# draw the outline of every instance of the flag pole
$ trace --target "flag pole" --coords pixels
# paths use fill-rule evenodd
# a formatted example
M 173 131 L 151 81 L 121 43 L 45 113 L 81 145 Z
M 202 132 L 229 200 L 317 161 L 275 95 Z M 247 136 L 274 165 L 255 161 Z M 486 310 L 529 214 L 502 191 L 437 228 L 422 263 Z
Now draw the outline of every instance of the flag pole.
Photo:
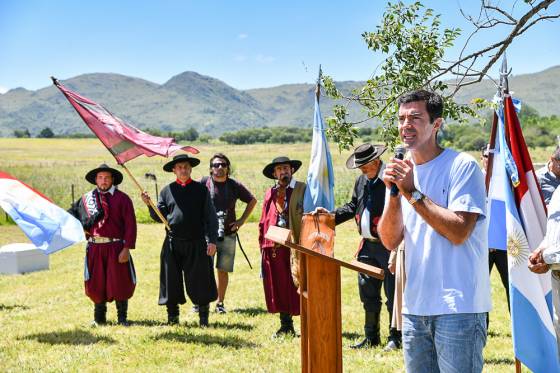
M 156 206 L 151 198 L 149 198 L 149 204 L 153 209 L 159 218 L 164 224 L 169 232 L 170 231 L 171 231 L 169 224 L 165 217 L 164 217 Z M 129 170 L 125 165 L 126 164 L 120 164 L 128 175 L 133 181 L 142 193 L 144 193 L 144 189 L 143 188 Z
M 321 64 L 320 66 L 319 64 L 319 69 L 317 81 L 316 87 L 316 91 L 315 91 L 317 102 L 319 102 L 320 96 L 320 85 L 322 74 Z
M 509 94 L 509 84 L 508 77 L 511 72 L 511 69 L 508 71 L 506 54 L 504 54 L 500 71 L 500 88 L 499 86 L 500 94 L 500 98 L 502 99 L 500 104 L 503 104 L 503 100 L 505 95 Z M 519 359 L 515 355 L 515 373 L 522 373 L 522 365 Z M 506 142 L 507 140 L 507 131 L 506 133 Z M 495 133 L 492 134 L 495 135 Z
M 490 182 L 492 176 L 494 156 L 496 136 L 497 134 L 497 126 L 498 118 L 494 110 L 493 117 L 491 131 L 488 150 L 489 150 L 485 182 L 486 189 L 486 193 L 488 194 Z

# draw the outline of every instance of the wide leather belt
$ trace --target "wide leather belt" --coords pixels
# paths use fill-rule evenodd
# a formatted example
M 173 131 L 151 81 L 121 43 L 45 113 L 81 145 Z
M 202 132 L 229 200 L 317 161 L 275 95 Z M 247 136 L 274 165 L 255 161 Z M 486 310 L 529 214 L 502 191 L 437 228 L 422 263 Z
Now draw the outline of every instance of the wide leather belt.
M 93 236 L 95 237 L 89 237 L 87 242 L 100 244 L 103 243 L 109 243 L 122 241 L 121 239 L 115 238 L 102 237 L 98 236 Z
M 364 238 L 364 240 L 365 240 L 372 243 L 379 243 L 382 241 L 378 238 Z

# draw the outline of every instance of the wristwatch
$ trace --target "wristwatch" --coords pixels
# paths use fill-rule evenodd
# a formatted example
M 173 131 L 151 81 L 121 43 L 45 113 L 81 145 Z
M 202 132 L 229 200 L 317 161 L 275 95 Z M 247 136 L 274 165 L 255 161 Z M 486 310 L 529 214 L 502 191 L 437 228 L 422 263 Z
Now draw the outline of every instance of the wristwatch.
M 411 204 L 409 205 L 413 205 L 417 202 L 421 200 L 425 197 L 420 191 L 416 190 L 414 190 L 411 195 L 411 198 L 407 201 Z

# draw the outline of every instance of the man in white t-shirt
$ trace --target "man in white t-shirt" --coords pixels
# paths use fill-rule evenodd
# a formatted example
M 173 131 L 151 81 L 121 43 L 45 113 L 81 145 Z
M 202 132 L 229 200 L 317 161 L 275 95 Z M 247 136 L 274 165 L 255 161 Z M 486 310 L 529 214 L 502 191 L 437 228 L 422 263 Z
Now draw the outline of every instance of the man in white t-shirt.
M 402 141 L 410 152 L 411 158 L 406 160 L 392 159 L 383 171 L 383 180 L 388 189 L 395 185 L 400 193 L 387 193 L 385 208 L 378 226 L 380 237 L 385 247 L 394 250 L 404 240 L 407 253 L 405 266 L 407 277 L 402 310 L 403 317 L 402 336 L 406 370 L 410 372 L 481 372 L 483 367 L 482 352 L 486 342 L 486 313 L 491 310 L 490 285 L 488 269 L 486 205 L 483 175 L 474 158 L 469 155 L 440 147 L 437 142 L 437 133 L 442 125 L 443 101 L 439 95 L 420 89 L 399 97 L 399 133 Z

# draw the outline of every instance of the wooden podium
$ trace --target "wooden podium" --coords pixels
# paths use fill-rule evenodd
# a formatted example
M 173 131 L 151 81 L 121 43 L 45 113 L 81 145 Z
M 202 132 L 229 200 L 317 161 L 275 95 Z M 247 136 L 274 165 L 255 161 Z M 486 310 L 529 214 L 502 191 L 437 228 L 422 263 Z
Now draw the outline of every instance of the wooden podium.
M 369 275 L 379 279 L 384 279 L 384 273 L 382 269 L 361 263 L 355 260 L 349 263 L 322 254 L 292 242 L 290 230 L 274 226 L 271 226 L 266 234 L 266 238 L 279 244 L 296 250 L 302 254 L 300 258 L 300 293 L 301 315 L 301 358 L 302 372 L 318 372 L 322 373 L 335 372 L 342 372 L 342 343 L 341 320 L 341 297 L 340 266 Z

